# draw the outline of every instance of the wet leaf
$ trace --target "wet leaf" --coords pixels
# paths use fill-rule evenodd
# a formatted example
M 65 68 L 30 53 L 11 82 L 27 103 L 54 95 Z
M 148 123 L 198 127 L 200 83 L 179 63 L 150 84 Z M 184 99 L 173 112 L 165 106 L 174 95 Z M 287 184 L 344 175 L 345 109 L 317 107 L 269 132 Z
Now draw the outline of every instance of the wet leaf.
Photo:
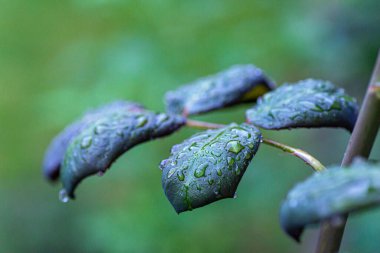
M 69 144 L 71 140 L 75 137 L 84 129 L 90 125 L 98 119 L 104 114 L 120 111 L 127 111 L 136 112 L 144 110 L 142 106 L 136 103 L 127 101 L 116 101 L 94 109 L 90 110 L 84 114 L 81 118 L 70 125 L 63 130 L 58 136 L 53 139 L 48 148 L 45 154 L 43 165 L 43 170 L 45 177 L 51 180 L 56 180 L 59 176 L 60 167 L 63 160 L 64 155 Z
M 264 95 L 252 109 L 248 110 L 246 114 L 248 122 L 265 129 L 283 129 L 305 127 L 343 127 L 350 131 L 353 129 L 358 113 L 358 105 L 355 99 L 347 95 L 343 89 L 335 87 L 333 84 L 327 81 L 308 79 L 299 82 L 293 85 L 287 84 L 283 85 L 277 89 Z
M 314 175 L 305 181 L 295 186 L 288 194 L 286 199 L 282 205 L 280 214 L 281 224 L 284 230 L 298 242 L 305 226 L 316 223 L 326 219 L 331 219 L 339 222 L 340 215 L 372 206 L 380 204 L 380 164 L 371 164 L 360 161 L 356 161 L 353 165 L 347 168 L 332 167 L 325 171 Z
M 245 171 L 254 155 L 258 149 L 261 139 L 261 134 L 257 128 L 244 123 L 240 125 L 232 124 L 226 127 L 220 129 L 204 131 L 193 136 L 180 144 L 173 146 L 170 157 L 161 162 L 160 168 L 163 170 L 162 183 L 165 194 L 175 209 L 178 213 L 182 212 L 203 206 L 223 198 L 232 198 Z
M 157 114 L 149 111 L 137 111 L 119 110 L 114 112 L 104 113 L 96 121 L 89 125 L 77 136 L 73 139 L 69 145 L 65 155 L 61 170 L 61 178 L 64 188 L 65 194 L 73 199 L 74 191 L 79 182 L 86 177 L 97 173 L 102 175 L 118 157 L 129 149 L 138 144 L 156 138 L 171 134 L 185 124 L 185 120 L 182 116 L 174 115 L 170 116 L 162 113 Z
M 165 97 L 167 106 L 167 112 L 188 115 L 198 114 L 222 108 L 236 104 L 246 102 L 256 101 L 257 98 L 270 90 L 274 89 L 274 84 L 266 77 L 262 70 L 252 65 L 236 65 L 226 70 L 182 86 L 176 90 L 167 92 Z

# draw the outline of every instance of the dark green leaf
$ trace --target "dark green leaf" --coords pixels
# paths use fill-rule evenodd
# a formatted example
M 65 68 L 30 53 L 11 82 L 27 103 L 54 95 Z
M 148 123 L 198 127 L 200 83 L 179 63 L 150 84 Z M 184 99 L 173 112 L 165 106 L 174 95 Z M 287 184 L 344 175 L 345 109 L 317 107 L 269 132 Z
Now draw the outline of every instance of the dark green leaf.
M 43 164 L 43 170 L 44 174 L 48 179 L 52 180 L 56 180 L 59 176 L 60 167 L 63 160 L 64 155 L 69 144 L 71 140 L 75 137 L 84 129 L 90 125 L 98 119 L 104 114 L 109 113 L 120 111 L 143 111 L 143 107 L 137 103 L 126 101 L 116 101 L 103 106 L 89 111 L 84 114 L 82 118 L 73 123 L 63 130 L 58 136 L 53 139 L 46 152 Z
M 198 114 L 229 106 L 240 103 L 254 101 L 260 96 L 274 88 L 274 84 L 265 76 L 261 69 L 259 69 L 252 65 L 237 65 L 217 74 L 200 79 L 192 83 L 182 86 L 174 91 L 169 91 L 166 95 L 167 112 L 188 115 Z
M 242 177 L 248 165 L 258 149 L 261 139 L 261 134 L 258 129 L 253 126 L 244 123 L 240 125 L 232 124 L 221 129 L 204 131 L 193 136 L 182 143 L 174 146 L 171 151 L 171 156 L 166 160 L 162 161 L 160 166 L 163 171 L 162 180 L 163 188 L 167 197 L 175 209 L 178 213 L 200 207 L 221 199 L 234 197 L 235 192 Z
M 280 216 L 282 228 L 298 242 L 305 225 L 316 223 L 325 219 L 334 218 L 338 219 L 339 215 L 347 213 L 374 205 L 380 204 L 380 164 L 371 164 L 361 161 L 357 161 L 349 168 L 345 168 L 333 167 L 319 174 L 315 174 L 305 181 L 295 186 L 289 193 L 281 208 Z
M 248 122 L 265 129 L 282 129 L 304 127 L 343 127 L 350 131 L 353 129 L 358 113 L 358 105 L 355 99 L 347 95 L 343 89 L 337 88 L 330 82 L 318 80 L 308 79 L 299 82 L 293 85 L 286 84 L 273 91 L 266 94 L 257 103 L 253 108 L 247 111 L 247 118 Z
M 79 182 L 86 177 L 97 173 L 103 174 L 119 156 L 137 144 L 162 136 L 168 135 L 175 131 L 185 124 L 185 118 L 175 115 L 158 114 L 148 111 L 133 112 L 125 110 L 118 110 L 118 111 L 102 114 L 96 121 L 89 125 L 77 136 L 72 141 L 66 151 L 61 171 L 61 178 L 64 188 L 65 194 L 70 197 L 74 198 L 74 191 Z

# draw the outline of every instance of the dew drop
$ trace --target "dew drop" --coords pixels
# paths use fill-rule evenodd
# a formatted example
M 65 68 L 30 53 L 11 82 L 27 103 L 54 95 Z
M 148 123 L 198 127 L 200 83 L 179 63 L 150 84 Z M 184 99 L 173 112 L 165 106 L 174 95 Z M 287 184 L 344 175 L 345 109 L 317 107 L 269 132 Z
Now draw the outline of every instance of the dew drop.
M 252 158 L 252 154 L 250 153 L 246 153 L 245 157 L 243 158 L 246 160 L 250 160 Z
M 161 113 L 156 116 L 156 121 L 158 125 L 162 124 L 164 122 L 169 119 L 168 115 L 164 114 L 165 113 Z
M 208 164 L 202 164 L 194 171 L 194 175 L 197 179 L 198 178 L 205 176 L 205 173 L 208 166 Z
M 170 169 L 168 173 L 168 176 L 167 177 L 169 178 L 174 174 L 177 169 L 178 168 L 174 167 Z
M 240 153 L 243 148 L 244 150 L 244 148 L 240 143 L 239 141 L 231 141 L 227 143 L 227 150 L 231 152 L 236 154 Z
M 62 203 L 66 203 L 69 202 L 69 198 L 65 189 L 61 189 L 59 192 L 59 199 Z
M 234 128 L 231 130 L 238 135 L 237 137 L 241 136 L 245 138 L 250 138 L 251 136 L 252 135 L 248 132 L 242 129 Z
M 178 171 L 177 172 L 177 176 L 179 181 L 184 181 L 185 177 L 184 173 L 182 173 L 184 172 L 180 170 Z
M 117 135 L 121 137 L 125 136 L 124 135 L 123 131 L 120 129 L 119 128 L 116 132 Z
M 162 160 L 159 166 L 159 167 L 162 171 L 163 169 L 167 164 L 169 161 L 168 159 L 163 159 L 165 160 Z
M 92 138 L 91 136 L 87 136 L 83 138 L 81 142 L 81 148 L 85 149 L 91 146 L 92 142 Z
M 143 116 L 141 116 L 137 118 L 137 122 L 136 127 L 143 127 L 148 121 L 147 117 Z
M 239 196 L 237 194 L 236 191 L 233 197 L 235 199 Z
M 234 164 L 235 160 L 235 159 L 231 157 L 227 157 L 227 162 L 229 166 L 232 166 Z
M 97 135 L 104 133 L 106 131 L 107 127 L 107 125 L 101 124 L 99 125 L 97 125 L 94 130 L 95 134 L 99 134 Z

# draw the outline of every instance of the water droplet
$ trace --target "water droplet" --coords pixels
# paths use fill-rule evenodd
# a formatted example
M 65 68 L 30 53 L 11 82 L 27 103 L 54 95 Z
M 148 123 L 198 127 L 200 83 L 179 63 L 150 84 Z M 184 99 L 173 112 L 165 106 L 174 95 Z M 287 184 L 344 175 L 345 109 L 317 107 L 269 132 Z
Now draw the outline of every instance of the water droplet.
M 185 177 L 185 176 L 182 170 L 178 170 L 180 171 L 177 171 L 177 174 L 178 180 L 183 181 L 184 181 Z
M 252 158 L 252 154 L 248 152 L 247 152 L 244 158 L 246 160 L 250 160 Z
M 232 166 L 234 164 L 235 160 L 235 159 L 231 157 L 227 157 L 227 162 L 229 166 Z
M 178 168 L 174 167 L 170 169 L 168 173 L 168 178 L 169 178 L 174 174 L 177 169 Z
M 81 144 L 81 148 L 85 149 L 86 148 L 90 147 L 92 143 L 92 137 L 90 136 L 86 136 L 82 139 Z
M 67 203 L 69 200 L 69 198 L 65 189 L 61 189 L 59 193 L 59 200 L 63 203 Z
M 97 125 L 94 130 L 95 134 L 101 135 L 99 134 L 101 134 L 107 130 L 108 126 L 104 124 L 99 124 L 101 125 Z
M 251 134 L 245 130 L 238 128 L 232 128 L 231 130 L 239 136 L 236 137 L 242 136 L 240 137 L 249 138 L 251 137 Z
M 244 150 L 244 148 L 240 143 L 239 141 L 231 141 L 227 143 L 227 150 L 231 152 L 236 154 L 240 153 L 243 148 Z
M 334 110 L 341 110 L 342 109 L 340 104 L 339 101 L 334 101 L 334 103 L 332 103 L 331 107 L 330 105 L 329 111 Z
M 165 113 L 161 113 L 156 116 L 156 121 L 158 125 L 162 124 L 164 122 L 169 119 L 168 115 L 164 114 Z
M 116 132 L 117 135 L 121 137 L 125 136 L 124 135 L 123 131 L 120 129 L 119 128 Z
M 220 150 L 212 150 L 211 152 L 214 156 L 219 157 L 223 154 L 222 153 Z
M 194 175 L 197 179 L 198 178 L 205 176 L 205 173 L 208 166 L 208 164 L 202 164 L 194 171 Z
M 188 148 L 189 151 L 194 150 L 192 149 L 198 148 L 197 145 L 198 143 L 197 142 L 193 142 Z
M 221 169 L 217 169 L 217 174 L 218 176 L 222 176 L 222 170 Z
M 143 116 L 139 116 L 137 119 L 137 122 L 136 127 L 143 127 L 148 121 L 147 117 Z
M 312 111 L 321 112 L 325 111 L 324 110 L 322 106 L 318 104 L 315 104 L 315 107 L 311 108 Z
M 237 194 L 236 191 L 233 197 L 235 199 L 239 196 Z
M 159 166 L 162 171 L 163 169 L 167 164 L 169 161 L 168 159 L 163 159 L 165 160 L 162 160 Z

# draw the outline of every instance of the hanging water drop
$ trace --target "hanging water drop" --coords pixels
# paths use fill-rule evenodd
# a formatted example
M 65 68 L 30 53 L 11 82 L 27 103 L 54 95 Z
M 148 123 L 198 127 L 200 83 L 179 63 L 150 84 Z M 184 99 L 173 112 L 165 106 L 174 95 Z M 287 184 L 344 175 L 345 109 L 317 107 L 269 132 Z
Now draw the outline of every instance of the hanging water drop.
M 63 203 L 67 203 L 69 200 L 69 198 L 65 189 L 61 189 L 59 192 L 59 200 Z

